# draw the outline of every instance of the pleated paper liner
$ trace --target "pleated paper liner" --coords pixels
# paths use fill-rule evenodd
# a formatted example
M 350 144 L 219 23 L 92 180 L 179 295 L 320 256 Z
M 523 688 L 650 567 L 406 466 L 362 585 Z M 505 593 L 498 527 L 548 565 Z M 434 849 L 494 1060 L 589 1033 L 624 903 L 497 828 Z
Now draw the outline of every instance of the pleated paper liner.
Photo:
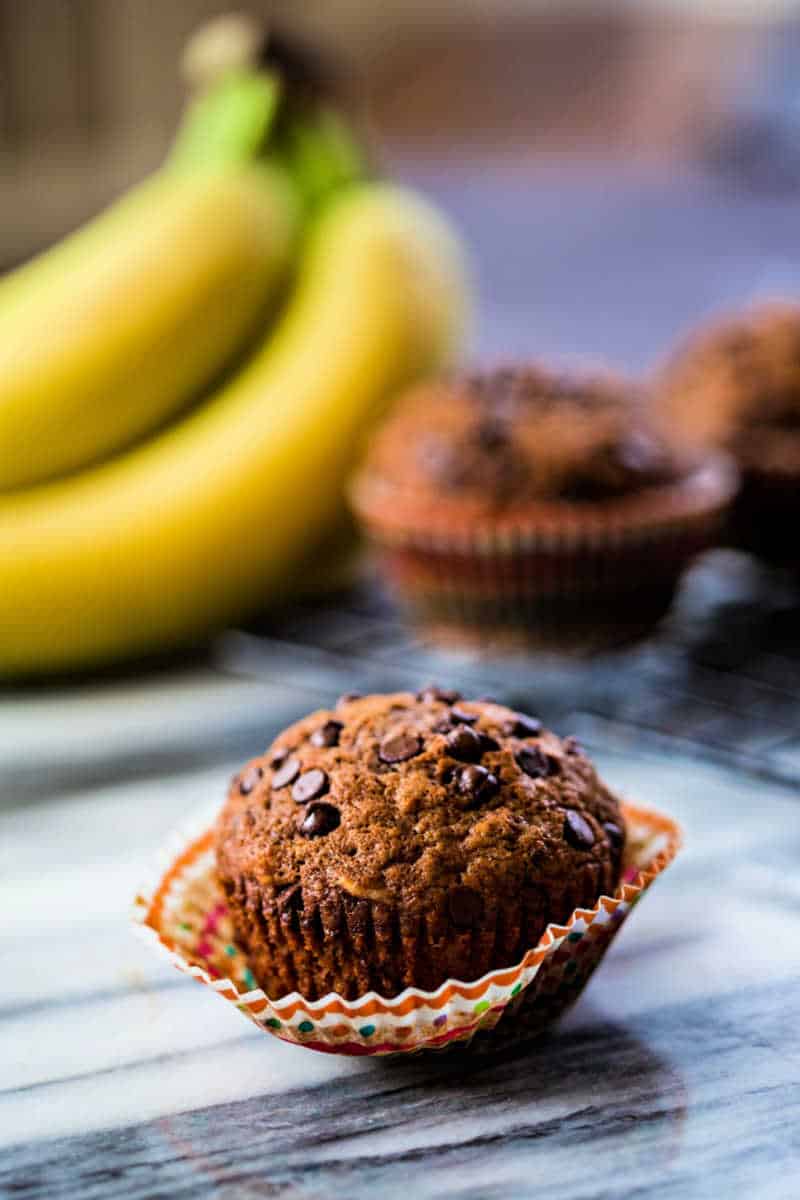
M 565 926 L 551 925 L 516 966 L 494 970 L 471 984 L 449 979 L 432 993 L 409 988 L 393 999 L 385 999 L 372 992 L 350 1002 L 332 993 L 313 1003 L 294 993 L 272 1001 L 258 986 L 242 949 L 237 945 L 224 896 L 216 876 L 212 828 L 207 827 L 182 834 L 169 849 L 151 883 L 136 896 L 134 918 L 139 934 L 172 963 L 232 1003 L 259 1028 L 289 1042 L 315 1050 L 350 1055 L 390 1055 L 445 1048 L 485 1040 L 480 1034 L 530 1038 L 563 1014 L 574 1003 L 632 908 L 679 851 L 681 839 L 679 827 L 667 816 L 626 803 L 622 806 L 628 836 L 621 883 L 613 896 L 602 896 L 592 909 L 576 909 Z
M 453 630 L 478 629 L 490 635 L 514 628 L 526 629 L 534 641 L 558 645 L 605 644 L 636 638 L 650 630 L 667 611 L 685 565 L 698 553 L 714 545 L 736 486 L 736 474 L 726 457 L 714 457 L 684 480 L 608 501 L 584 504 L 550 501 L 494 516 L 459 514 L 455 500 L 434 508 L 389 497 L 378 482 L 365 475 L 356 479 L 352 491 L 353 506 L 375 547 L 398 599 L 416 624 Z

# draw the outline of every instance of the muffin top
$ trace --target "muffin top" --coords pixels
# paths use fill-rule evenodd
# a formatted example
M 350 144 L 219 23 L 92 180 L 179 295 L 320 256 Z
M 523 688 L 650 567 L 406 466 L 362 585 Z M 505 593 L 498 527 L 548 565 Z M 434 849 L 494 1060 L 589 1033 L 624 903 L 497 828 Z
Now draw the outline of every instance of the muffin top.
M 455 500 L 479 510 L 500 511 L 539 501 L 595 502 L 619 497 L 674 480 L 685 469 L 648 417 L 642 398 L 634 385 L 610 374 L 559 374 L 532 365 L 450 378 L 420 386 L 402 398 L 369 446 L 362 475 L 386 492 Z
M 715 323 L 695 334 L 671 357 L 661 374 L 657 390 L 657 405 L 686 440 L 726 447 L 743 463 L 779 464 L 784 457 L 800 463 L 800 306 L 787 303 L 771 303 Z
M 334 710 L 320 710 L 293 725 L 234 779 L 217 828 L 217 860 L 222 879 L 245 878 L 289 903 L 302 886 L 302 896 L 322 904 L 332 888 L 358 898 L 400 905 L 422 913 L 446 902 L 455 921 L 473 922 L 487 895 L 497 904 L 523 887 L 547 887 L 594 863 L 602 891 L 616 886 L 625 831 L 619 807 L 574 738 L 561 740 L 533 718 L 488 700 L 465 701 L 456 693 L 431 686 L 421 692 L 341 698 Z

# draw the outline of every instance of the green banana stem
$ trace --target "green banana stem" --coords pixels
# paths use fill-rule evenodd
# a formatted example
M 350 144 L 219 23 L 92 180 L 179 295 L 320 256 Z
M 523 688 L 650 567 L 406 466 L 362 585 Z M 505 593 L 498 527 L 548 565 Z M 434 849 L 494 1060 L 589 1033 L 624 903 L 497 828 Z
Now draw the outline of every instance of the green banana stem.
M 279 114 L 275 132 L 274 153 L 293 179 L 308 210 L 315 211 L 337 190 L 365 176 L 366 172 L 362 152 L 346 121 L 334 109 L 318 104 L 311 109 L 296 109 L 287 104 L 285 114 Z
M 247 66 L 230 70 L 214 80 L 190 101 L 167 160 L 168 167 L 185 171 L 260 160 L 282 167 L 293 182 L 303 207 L 309 214 L 317 210 L 334 192 L 365 175 L 364 159 L 356 138 L 342 116 L 323 102 L 293 95 L 276 69 Z
M 205 90 L 194 97 L 188 105 L 168 157 L 168 164 L 179 169 L 190 169 L 234 165 L 250 162 L 262 154 L 274 126 L 281 98 L 281 83 L 274 74 L 246 69 L 234 69 L 217 79 Z

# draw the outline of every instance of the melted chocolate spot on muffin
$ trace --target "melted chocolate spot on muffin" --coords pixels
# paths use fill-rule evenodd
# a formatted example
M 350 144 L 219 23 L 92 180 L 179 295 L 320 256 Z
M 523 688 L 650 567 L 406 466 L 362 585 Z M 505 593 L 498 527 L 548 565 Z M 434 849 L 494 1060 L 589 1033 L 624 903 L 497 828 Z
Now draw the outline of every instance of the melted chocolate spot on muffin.
M 381 744 L 378 752 L 380 760 L 385 763 L 392 765 L 404 762 L 419 755 L 422 750 L 422 740 L 418 735 L 401 733 L 389 736 Z
M 273 774 L 272 779 L 272 789 L 279 790 L 293 783 L 299 774 L 301 769 L 300 761 L 297 758 L 291 757 L 285 760 Z
M 566 482 L 562 494 L 564 498 L 579 502 L 601 500 L 634 491 L 643 486 L 666 482 L 675 477 L 675 471 L 665 448 L 643 430 L 633 430 L 620 436 L 617 440 L 600 446 L 575 472 L 572 478 Z
M 320 837 L 325 836 L 337 829 L 340 824 L 340 812 L 334 805 L 326 802 L 316 802 L 309 805 L 305 816 L 300 824 L 299 829 L 302 834 L 307 837 Z
M 532 779 L 544 778 L 558 773 L 560 768 L 557 760 L 547 754 L 538 747 L 525 747 L 516 752 L 515 758 L 522 771 Z
M 591 826 L 585 818 L 577 811 L 570 809 L 565 811 L 564 824 L 564 838 L 577 849 L 588 850 L 594 845 L 595 836 Z
M 497 794 L 500 789 L 500 783 L 496 776 L 483 766 L 475 764 L 470 764 L 460 769 L 455 776 L 458 789 L 460 793 L 479 803 L 483 803 Z
M 344 727 L 342 722 L 335 719 L 330 719 L 311 734 L 310 740 L 312 745 L 320 747 L 332 747 L 338 745 L 341 732 Z
M 250 794 L 258 785 L 263 775 L 263 771 L 259 766 L 254 766 L 247 769 L 240 778 L 238 786 L 241 794 L 246 795 Z
M 508 736 L 515 736 L 520 738 L 535 737 L 541 733 L 542 727 L 541 721 L 535 718 L 522 713 L 515 713 L 512 718 L 504 723 L 503 728 L 503 732 Z
M 483 752 L 481 737 L 476 731 L 465 725 L 460 725 L 453 729 L 446 739 L 446 749 L 451 756 L 461 761 L 468 762 L 475 762 L 480 758 Z
M 329 788 L 329 780 L 325 771 L 319 768 L 314 768 L 299 776 L 292 788 L 292 799 L 299 804 L 305 804 L 325 794 Z

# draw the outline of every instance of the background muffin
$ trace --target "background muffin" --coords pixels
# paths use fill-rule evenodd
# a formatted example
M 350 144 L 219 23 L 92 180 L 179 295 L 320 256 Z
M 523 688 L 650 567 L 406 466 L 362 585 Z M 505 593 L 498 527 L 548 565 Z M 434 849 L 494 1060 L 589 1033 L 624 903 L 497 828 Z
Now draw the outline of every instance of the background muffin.
M 800 304 L 772 303 L 720 321 L 692 336 L 673 356 L 660 375 L 657 403 L 684 443 L 723 447 L 735 457 L 741 471 L 742 487 L 733 511 L 733 533 L 738 541 L 771 557 L 800 559 L 795 539 L 786 536 L 787 525 L 800 519 Z
M 311 1000 L 333 990 L 349 1000 L 371 990 L 390 997 L 411 986 L 432 990 L 448 978 L 475 980 L 491 969 L 513 964 L 538 941 L 549 922 L 565 922 L 576 907 L 587 907 L 616 887 L 625 833 L 618 803 L 573 739 L 560 740 L 534 719 L 489 701 L 469 702 L 432 686 L 416 696 L 406 693 L 342 699 L 334 711 L 320 711 L 293 725 L 234 780 L 215 835 L 218 869 L 238 935 L 262 987 L 273 998 L 295 990 Z
M 625 635 L 647 627 L 667 608 L 681 570 L 694 553 L 711 544 L 735 484 L 730 466 L 717 455 L 677 453 L 654 425 L 636 388 L 613 375 L 556 374 L 537 367 L 521 367 L 429 383 L 403 398 L 373 440 L 350 491 L 355 512 L 379 547 L 399 594 L 424 616 L 527 625 L 532 632 Z

